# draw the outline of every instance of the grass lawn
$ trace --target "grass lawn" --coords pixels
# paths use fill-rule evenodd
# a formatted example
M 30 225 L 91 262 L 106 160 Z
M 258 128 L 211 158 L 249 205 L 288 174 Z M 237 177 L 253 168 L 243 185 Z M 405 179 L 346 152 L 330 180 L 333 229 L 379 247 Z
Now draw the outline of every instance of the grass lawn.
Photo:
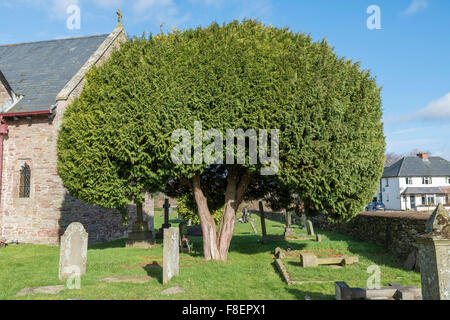
M 350 237 L 332 232 L 315 230 L 323 235 L 322 242 L 271 240 L 266 246 L 259 243 L 260 235 L 254 235 L 250 224 L 236 223 L 236 229 L 229 253 L 229 260 L 226 264 L 217 262 L 205 262 L 202 257 L 202 239 L 191 237 L 194 244 L 194 253 L 191 257 L 185 254 L 180 254 L 180 275 L 172 279 L 168 285 L 162 286 L 162 241 L 158 240 L 159 246 L 151 249 L 125 249 L 125 239 L 103 244 L 89 246 L 87 264 L 87 273 L 81 278 L 81 290 L 64 290 L 56 295 L 34 295 L 14 297 L 22 288 L 63 284 L 58 279 L 59 247 L 36 245 L 9 246 L 0 250 L 0 299 L 66 299 L 71 298 L 94 299 L 190 299 L 194 300 L 209 299 L 263 300 L 294 299 L 304 300 L 306 295 L 314 299 L 334 299 L 334 283 L 321 284 L 287 285 L 275 270 L 272 253 L 277 246 L 285 249 L 289 246 L 294 250 L 322 250 L 328 252 L 348 254 L 359 257 L 360 262 L 340 269 L 335 269 L 325 266 L 309 269 L 302 269 L 297 258 L 283 259 L 293 281 L 314 280 L 346 281 L 351 287 L 366 286 L 366 280 L 370 276 L 366 271 L 368 266 L 375 264 L 381 268 L 381 284 L 386 285 L 390 282 L 420 286 L 420 273 L 404 270 L 401 263 L 379 246 L 354 240 Z M 128 283 L 106 283 L 98 280 L 110 276 L 148 276 L 152 277 L 150 281 L 142 284 Z M 284 230 L 282 223 L 265 219 L 268 235 L 282 235 Z M 170 296 L 164 296 L 160 294 L 164 289 L 181 285 L 187 292 Z M 155 226 L 159 228 L 163 224 L 162 210 L 155 211 Z M 254 223 L 260 233 L 260 219 L 253 215 L 258 220 Z M 174 227 L 180 222 L 174 219 L 170 221 Z M 297 234 L 301 232 L 296 225 L 294 228 Z

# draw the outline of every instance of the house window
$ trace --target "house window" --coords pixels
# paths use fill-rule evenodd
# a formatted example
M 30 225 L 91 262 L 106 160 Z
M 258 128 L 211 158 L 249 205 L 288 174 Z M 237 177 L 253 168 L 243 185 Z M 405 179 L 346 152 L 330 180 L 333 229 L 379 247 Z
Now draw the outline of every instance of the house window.
M 450 184 L 450 177 L 447 177 L 447 183 Z
M 432 178 L 430 177 L 423 177 L 423 184 L 427 185 L 432 184 Z
M 21 198 L 30 198 L 31 172 L 29 165 L 25 162 L 20 171 L 19 194 L 20 199 Z
M 406 180 L 406 184 L 408 185 L 412 185 L 413 183 L 413 179 L 411 177 L 407 177 Z
M 426 196 L 423 195 L 421 198 L 421 203 L 422 205 L 426 205 Z
M 428 202 L 427 205 L 432 206 L 436 205 L 435 204 L 435 197 L 433 196 L 428 196 L 427 198 Z
M 389 187 L 389 180 L 387 177 L 385 187 Z

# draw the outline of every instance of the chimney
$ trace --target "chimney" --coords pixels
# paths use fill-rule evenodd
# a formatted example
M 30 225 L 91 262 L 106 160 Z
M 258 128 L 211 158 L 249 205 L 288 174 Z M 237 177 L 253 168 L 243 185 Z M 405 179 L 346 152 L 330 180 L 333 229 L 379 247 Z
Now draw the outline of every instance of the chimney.
M 421 152 L 417 154 L 418 157 L 425 161 L 428 160 L 429 156 L 428 153 Z

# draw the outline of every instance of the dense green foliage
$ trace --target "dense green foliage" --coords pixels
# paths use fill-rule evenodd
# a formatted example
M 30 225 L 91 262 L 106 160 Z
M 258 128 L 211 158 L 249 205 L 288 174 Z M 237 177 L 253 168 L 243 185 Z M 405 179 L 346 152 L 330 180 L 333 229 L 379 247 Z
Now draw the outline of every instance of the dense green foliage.
M 327 212 L 331 218 L 347 219 L 358 213 L 372 198 L 383 169 L 385 142 L 382 128 L 380 90 L 368 71 L 360 70 L 359 64 L 337 57 L 327 42 L 313 42 L 309 36 L 251 21 L 242 21 L 223 25 L 213 24 L 209 27 L 133 39 L 126 43 L 102 66 L 91 70 L 80 98 L 67 108 L 58 141 L 59 173 L 65 185 L 71 194 L 87 202 L 110 207 L 124 206 L 131 199 L 141 197 L 143 190 L 154 190 L 166 182 L 166 177 L 176 177 L 183 180 L 189 179 L 197 172 L 203 173 L 209 168 L 206 164 L 174 165 L 169 154 L 176 143 L 170 140 L 174 130 L 180 128 L 188 129 L 193 136 L 194 121 L 202 121 L 203 130 L 214 128 L 223 132 L 227 129 L 280 129 L 280 170 L 278 174 L 283 183 L 300 196 L 307 208 Z M 257 171 L 261 165 L 239 165 L 240 170 Z
M 191 221 L 192 225 L 200 225 L 200 219 L 198 215 L 198 211 L 196 203 L 191 194 L 186 193 L 177 198 L 177 210 L 178 214 L 182 217 L 184 221 Z M 222 216 L 223 211 L 223 207 L 220 207 L 211 211 L 213 217 L 216 224 L 220 223 Z

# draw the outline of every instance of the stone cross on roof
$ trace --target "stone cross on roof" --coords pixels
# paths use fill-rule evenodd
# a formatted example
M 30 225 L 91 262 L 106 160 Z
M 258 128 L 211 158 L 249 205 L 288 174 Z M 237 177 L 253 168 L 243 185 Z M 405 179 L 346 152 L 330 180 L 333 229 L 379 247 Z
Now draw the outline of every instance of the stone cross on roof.
M 118 16 L 118 23 L 121 24 L 122 24 L 122 20 L 123 16 L 120 9 L 119 8 L 116 12 L 116 13 Z

